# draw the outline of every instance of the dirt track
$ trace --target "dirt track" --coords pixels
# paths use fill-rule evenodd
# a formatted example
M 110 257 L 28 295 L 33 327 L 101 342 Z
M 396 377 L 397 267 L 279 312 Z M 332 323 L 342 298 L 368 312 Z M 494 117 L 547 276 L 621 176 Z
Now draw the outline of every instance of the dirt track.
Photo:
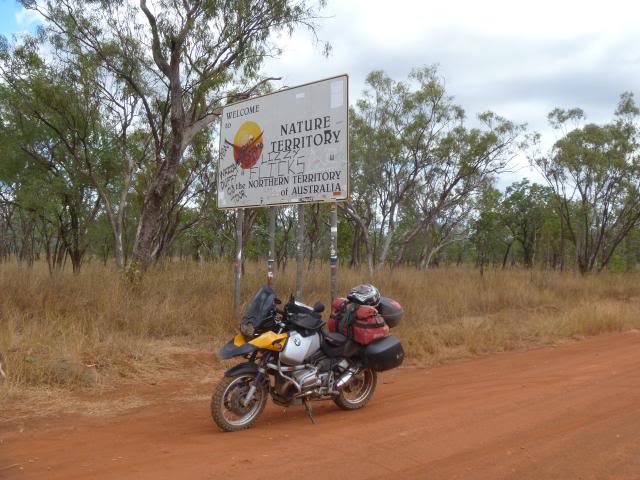
M 358 479 L 362 478 L 567 479 L 640 479 L 640 334 L 630 333 L 600 337 L 565 346 L 520 353 L 501 354 L 459 364 L 429 369 L 403 369 L 381 375 L 377 395 L 369 406 L 358 412 L 341 412 L 331 403 L 315 403 L 316 426 L 311 425 L 302 408 L 296 407 L 285 413 L 271 404 L 254 430 L 223 435 L 211 424 L 206 397 L 212 385 L 198 382 L 196 400 L 166 401 L 115 416 L 31 420 L 22 425 L 4 424 L 0 439 L 0 479 L 164 479 L 259 478 Z M 159 385 L 151 388 L 157 398 L 177 385 Z

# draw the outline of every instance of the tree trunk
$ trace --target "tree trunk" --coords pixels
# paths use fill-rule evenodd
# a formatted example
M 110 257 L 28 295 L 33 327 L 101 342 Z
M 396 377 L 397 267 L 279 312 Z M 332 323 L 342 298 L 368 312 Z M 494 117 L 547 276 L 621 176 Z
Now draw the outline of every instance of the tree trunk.
M 156 149 L 156 160 L 160 165 L 150 188 L 145 195 L 135 241 L 131 268 L 129 272 L 130 279 L 134 279 L 146 271 L 152 260 L 152 250 L 154 237 L 159 228 L 162 212 L 162 205 L 170 189 L 175 184 L 177 168 L 182 158 L 185 146 L 184 140 L 195 133 L 196 127 L 192 126 L 190 132 L 185 132 L 185 113 L 180 68 L 182 43 L 174 42 L 171 48 L 170 61 L 166 60 L 161 52 L 160 41 L 156 28 L 156 20 L 147 8 L 145 0 L 141 0 L 140 6 L 147 17 L 152 28 L 153 38 L 152 48 L 155 62 L 167 78 L 169 84 L 170 120 L 171 142 L 166 154 L 163 159 L 161 150 Z
M 360 235 L 360 230 L 359 228 L 355 230 L 353 237 L 352 248 L 351 256 L 350 267 L 355 269 L 359 269 L 361 261 L 360 258 L 360 248 L 361 244 Z
M 366 242 L 367 254 L 367 262 L 368 272 L 370 276 L 373 276 L 374 272 L 374 262 L 373 251 L 371 250 L 371 246 L 369 242 Z M 368 233 L 366 238 L 368 239 Z
M 114 232 L 114 252 L 115 262 L 118 269 L 123 268 L 125 263 L 124 258 L 124 253 L 122 237 L 122 232 Z
M 419 262 L 419 271 L 426 271 L 431 263 L 431 259 L 434 253 L 439 249 L 438 245 L 431 245 L 430 240 L 431 224 L 427 224 L 423 229 L 424 237 L 424 243 L 421 254 Z M 442 241 L 446 241 L 446 239 L 442 239 Z
M 504 255 L 502 265 L 502 266 L 503 271 L 506 267 L 506 265 L 508 258 L 513 242 L 509 242 L 511 243 L 508 243 L 507 248 Z
M 365 244 L 367 251 L 367 264 L 370 277 L 374 274 L 374 259 L 372 247 L 369 233 L 368 226 L 362 218 L 350 204 L 347 204 L 347 207 L 342 207 L 347 215 L 353 219 L 361 231 L 362 239 Z
M 385 236 L 382 248 L 376 269 L 377 271 L 381 271 L 385 266 L 390 249 L 393 235 L 395 231 L 395 228 L 391 226 L 391 221 L 390 223 L 389 230 Z

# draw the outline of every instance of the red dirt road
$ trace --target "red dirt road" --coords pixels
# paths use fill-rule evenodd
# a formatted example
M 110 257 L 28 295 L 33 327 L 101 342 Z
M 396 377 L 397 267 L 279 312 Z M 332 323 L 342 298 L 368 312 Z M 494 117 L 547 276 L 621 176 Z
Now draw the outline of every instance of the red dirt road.
M 194 400 L 166 400 L 116 416 L 28 420 L 22 425 L 0 424 L 0 478 L 7 479 L 253 479 L 257 478 L 360 479 L 364 478 L 493 479 L 640 479 L 640 333 L 627 333 L 594 338 L 561 347 L 495 355 L 459 364 L 427 369 L 402 369 L 381 375 L 376 397 L 364 410 L 343 413 L 330 403 L 315 403 L 316 426 L 311 424 L 300 406 L 285 413 L 271 404 L 253 430 L 224 435 L 211 423 L 206 397 L 213 386 L 199 382 Z M 157 385 L 153 391 L 158 399 L 171 386 Z

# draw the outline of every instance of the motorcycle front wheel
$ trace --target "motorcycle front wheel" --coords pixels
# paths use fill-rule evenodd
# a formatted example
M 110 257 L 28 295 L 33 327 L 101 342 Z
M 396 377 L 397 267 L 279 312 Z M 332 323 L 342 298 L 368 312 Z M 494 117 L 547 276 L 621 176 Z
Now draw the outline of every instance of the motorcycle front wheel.
M 244 406 L 244 400 L 255 380 L 255 374 L 240 374 L 232 377 L 223 377 L 214 390 L 211 402 L 211 411 L 212 417 L 217 426 L 223 431 L 232 432 L 252 427 L 264 409 L 267 401 L 268 393 L 265 383 L 258 384 L 252 400 Z
M 334 399 L 334 403 L 343 410 L 355 410 L 364 407 L 370 401 L 374 394 L 377 384 L 377 373 L 370 369 L 362 369 L 355 375 L 347 385 L 340 390 L 339 396 Z

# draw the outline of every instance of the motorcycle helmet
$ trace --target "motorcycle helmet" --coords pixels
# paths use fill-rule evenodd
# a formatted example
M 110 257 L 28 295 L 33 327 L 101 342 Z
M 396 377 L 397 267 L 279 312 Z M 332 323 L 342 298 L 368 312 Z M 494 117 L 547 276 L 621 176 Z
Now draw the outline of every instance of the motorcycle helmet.
M 379 303 L 380 299 L 380 294 L 377 288 L 370 284 L 363 284 L 352 288 L 347 297 L 350 301 L 363 305 L 375 306 Z

